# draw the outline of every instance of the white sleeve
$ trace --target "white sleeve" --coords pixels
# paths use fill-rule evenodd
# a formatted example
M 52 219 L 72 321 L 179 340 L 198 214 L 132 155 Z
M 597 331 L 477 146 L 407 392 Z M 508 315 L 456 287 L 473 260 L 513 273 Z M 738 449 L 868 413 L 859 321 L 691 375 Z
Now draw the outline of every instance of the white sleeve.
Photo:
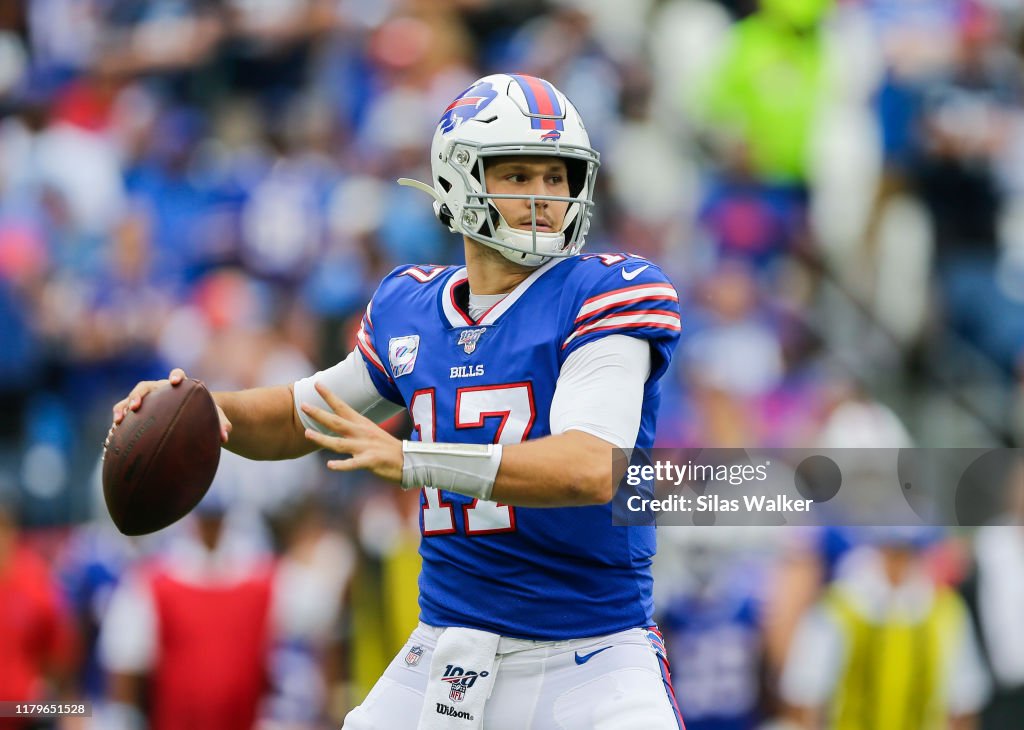
M 846 651 L 841 633 L 835 622 L 819 605 L 812 609 L 801 619 L 787 654 L 779 686 L 781 696 L 787 702 L 797 706 L 814 708 L 824 706 L 830 699 L 840 674 Z
M 158 620 L 150 589 L 137 577 L 127 577 L 115 590 L 102 623 L 97 646 L 100 662 L 109 673 L 140 674 L 148 672 L 156 662 L 157 629 Z
M 947 709 L 952 716 L 972 715 L 980 711 L 988 698 L 991 688 L 989 676 L 982 662 L 973 627 L 965 615 L 959 630 L 959 640 L 954 650 L 947 655 Z
M 314 387 L 315 383 L 321 382 L 356 411 L 378 423 L 382 422 L 404 410 L 403 406 L 394 403 L 380 395 L 371 379 L 365 361 L 355 348 L 344 360 L 330 368 L 295 382 L 293 390 L 295 408 L 304 426 L 326 433 L 325 429 L 306 415 L 299 406 L 305 402 L 330 411 L 329 407 L 316 391 Z
M 579 348 L 567 358 L 560 371 L 550 409 L 550 428 L 552 435 L 572 430 L 583 431 L 609 442 L 620 448 L 632 448 L 635 444 L 641 421 L 644 387 L 651 368 L 650 345 L 644 340 L 624 335 L 609 335 Z

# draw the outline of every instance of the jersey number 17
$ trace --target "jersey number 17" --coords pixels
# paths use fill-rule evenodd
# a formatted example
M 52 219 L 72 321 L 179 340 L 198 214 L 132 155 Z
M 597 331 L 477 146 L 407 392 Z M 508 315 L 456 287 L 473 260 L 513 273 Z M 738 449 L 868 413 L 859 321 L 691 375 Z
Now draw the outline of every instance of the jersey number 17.
M 487 418 L 501 418 L 493 442 L 505 444 L 519 443 L 526 440 L 535 419 L 535 408 L 532 387 L 529 382 L 457 388 L 454 420 L 456 429 L 483 428 Z M 515 531 L 515 508 L 508 505 L 475 499 L 470 503 L 463 506 L 463 524 L 467 535 L 480 535 Z M 457 532 L 453 504 L 442 499 L 438 489 L 424 487 L 423 492 L 423 536 L 451 534 Z M 415 429 L 423 442 L 435 442 L 437 415 L 435 388 L 427 388 L 414 393 L 409 408 Z

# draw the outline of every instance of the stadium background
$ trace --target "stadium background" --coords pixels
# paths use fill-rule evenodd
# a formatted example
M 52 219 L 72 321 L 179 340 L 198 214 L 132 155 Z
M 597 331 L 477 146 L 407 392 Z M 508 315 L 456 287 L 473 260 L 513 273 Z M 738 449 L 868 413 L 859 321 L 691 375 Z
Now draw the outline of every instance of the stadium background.
M 459 261 L 461 243 L 436 224 L 425 196 L 393 184 L 396 176 L 426 177 L 427 147 L 440 109 L 484 72 L 512 69 L 548 78 L 576 102 L 602 155 L 596 219 L 588 251 L 624 250 L 655 258 L 675 280 L 685 313 L 683 343 L 665 385 L 658 435 L 661 446 L 1020 446 L 1024 423 L 1024 11 L 1016 0 L 264 0 L 8 0 L 0 5 L 0 457 L 1 531 L 44 559 L 76 639 L 60 643 L 51 693 L 104 700 L 113 691 L 95 645 L 114 585 L 147 558 L 192 535 L 190 523 L 151 539 L 128 541 L 106 520 L 97 484 L 98 459 L 112 404 L 138 380 L 161 377 L 174 365 L 220 389 L 286 382 L 333 363 L 350 350 L 361 311 L 379 279 L 396 264 Z M 226 457 L 207 510 L 252 555 L 276 559 L 275 605 L 287 617 L 268 652 L 274 689 L 260 711 L 266 728 L 331 728 L 366 691 L 415 623 L 416 498 L 359 476 L 330 476 L 315 456 L 287 464 L 253 465 Z M 750 727 L 785 713 L 775 686 L 797 618 L 828 581 L 837 535 L 713 529 L 662 534 L 660 606 L 669 625 L 694 596 L 724 595 L 747 606 L 730 650 L 709 627 L 700 661 L 676 658 L 680 701 L 692 727 Z M 937 580 L 957 586 L 973 574 L 975 534 L 946 534 L 926 551 Z M 744 715 L 715 726 L 715 708 L 731 707 Z

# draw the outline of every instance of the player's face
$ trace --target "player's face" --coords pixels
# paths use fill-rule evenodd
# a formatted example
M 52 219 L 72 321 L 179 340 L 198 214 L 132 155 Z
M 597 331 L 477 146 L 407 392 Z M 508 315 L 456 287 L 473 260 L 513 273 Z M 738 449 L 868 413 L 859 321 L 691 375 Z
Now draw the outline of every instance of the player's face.
M 569 196 L 569 184 L 565 162 L 559 159 L 539 156 L 497 158 L 486 165 L 485 172 L 487 192 L 498 194 L 562 196 Z M 527 230 L 532 230 L 532 207 L 529 199 L 494 199 L 494 203 L 510 227 Z M 568 201 L 536 200 L 536 227 L 539 232 L 556 232 L 560 230 L 569 205 Z

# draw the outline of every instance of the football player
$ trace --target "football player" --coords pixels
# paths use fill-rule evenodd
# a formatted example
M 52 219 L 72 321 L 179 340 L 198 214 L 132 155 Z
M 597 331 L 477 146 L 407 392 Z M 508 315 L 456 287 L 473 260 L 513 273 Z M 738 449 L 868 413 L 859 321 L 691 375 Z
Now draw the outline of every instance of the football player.
M 624 254 L 580 255 L 592 216 L 594 184 L 599 161 L 575 106 L 548 81 L 526 75 L 498 73 L 478 80 L 446 107 L 431 144 L 431 184 L 400 180 L 431 195 L 438 220 L 464 238 L 465 266 L 400 266 L 382 281 L 366 309 L 353 351 L 343 362 L 291 385 L 216 394 L 226 447 L 254 459 L 288 458 L 320 447 L 345 456 L 327 462 L 333 471 L 367 470 L 406 489 L 421 489 L 420 624 L 361 706 L 346 717 L 346 730 L 428 727 L 665 729 L 683 727 L 668 678 L 663 642 L 652 620 L 651 558 L 655 549 L 654 527 L 613 527 L 612 448 L 652 447 L 660 378 L 667 368 L 681 328 L 676 290 L 652 261 Z M 399 441 L 376 425 L 405 408 L 415 425 L 409 440 Z M 147 381 L 114 407 L 115 425 L 159 383 Z M 176 368 L 168 380 L 178 384 L 185 374 Z

